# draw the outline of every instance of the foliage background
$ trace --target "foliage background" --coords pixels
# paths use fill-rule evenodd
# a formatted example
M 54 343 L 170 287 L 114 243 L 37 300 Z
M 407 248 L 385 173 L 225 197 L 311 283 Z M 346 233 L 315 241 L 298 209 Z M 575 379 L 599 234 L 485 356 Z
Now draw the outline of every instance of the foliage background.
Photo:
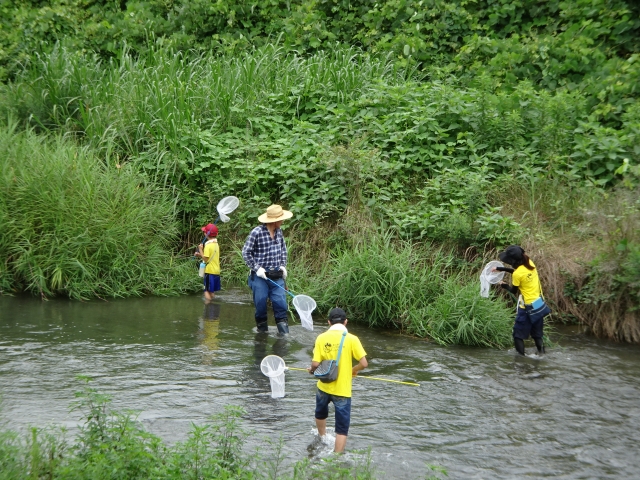
M 42 136 L 63 135 L 98 158 L 106 172 L 126 167 L 174 198 L 179 237 L 173 251 L 185 255 L 196 240 L 197 226 L 210 221 L 217 199 L 234 193 L 243 203 L 222 239 L 237 247 L 261 210 L 276 201 L 295 211 L 297 221 L 288 235 L 302 245 L 293 251 L 302 285 L 325 284 L 331 274 L 321 266 L 365 247 L 365 258 L 374 259 L 379 239 L 391 234 L 393 249 L 401 259 L 405 243 L 446 248 L 455 261 L 442 278 L 461 291 L 485 260 L 508 243 L 523 243 L 540 265 L 547 291 L 563 320 L 587 322 L 598 335 L 640 342 L 637 254 L 638 220 L 637 188 L 640 158 L 640 7 L 636 2 L 617 0 L 536 1 L 532 0 L 377 1 L 367 0 L 261 1 L 109 1 L 61 0 L 0 2 L 0 115 Z M 229 277 L 240 280 L 245 272 L 236 254 L 223 258 Z M 416 332 L 425 330 L 402 315 L 382 321 Z M 412 275 L 410 289 L 420 289 L 420 276 Z M 424 299 L 410 304 L 412 311 L 422 311 Z M 385 298 L 385 302 L 404 302 L 406 298 Z

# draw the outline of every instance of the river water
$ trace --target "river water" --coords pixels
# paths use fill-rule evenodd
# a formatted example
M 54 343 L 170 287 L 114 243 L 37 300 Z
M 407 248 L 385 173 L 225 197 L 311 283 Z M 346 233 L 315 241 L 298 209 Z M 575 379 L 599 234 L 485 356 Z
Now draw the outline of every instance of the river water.
M 428 464 L 444 467 L 451 478 L 478 479 L 511 478 L 638 478 L 640 470 L 640 347 L 595 340 L 581 333 L 577 327 L 561 329 L 557 347 L 542 358 L 515 358 L 514 351 L 438 346 L 425 341 L 349 324 L 349 330 L 360 337 L 371 367 L 360 374 L 419 383 L 418 387 L 361 378 L 354 379 L 352 421 L 347 450 L 371 449 L 373 462 L 380 478 L 426 478 Z M 232 290 L 221 293 L 213 304 L 205 307 L 199 297 L 125 299 L 110 302 L 42 301 L 28 297 L 0 297 L 0 422 L 19 431 L 27 426 L 64 425 L 72 430 L 78 425 L 79 413 L 68 410 L 81 386 L 76 375 L 90 375 L 93 387 L 112 396 L 115 408 L 136 410 L 146 429 L 170 442 L 184 439 L 192 423 L 201 424 L 228 405 L 242 406 L 246 411 L 244 426 L 254 432 L 247 447 L 260 448 L 266 440 L 283 438 L 288 463 L 306 458 L 314 438 L 315 383 L 305 371 L 287 371 L 284 399 L 271 399 L 269 380 L 260 372 L 259 363 L 266 354 L 280 355 L 290 367 L 308 367 L 315 336 L 326 328 L 324 322 L 316 318 L 314 333 L 293 324 L 289 338 L 278 338 L 272 322 L 269 336 L 256 335 L 250 297 L 246 290 Z

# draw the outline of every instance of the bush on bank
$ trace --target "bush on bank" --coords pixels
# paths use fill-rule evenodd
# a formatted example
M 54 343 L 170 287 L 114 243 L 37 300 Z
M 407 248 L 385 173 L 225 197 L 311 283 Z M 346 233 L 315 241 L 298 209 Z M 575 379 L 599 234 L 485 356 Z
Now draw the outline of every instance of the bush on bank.
M 234 56 L 193 56 L 160 48 L 139 59 L 124 51 L 119 62 L 102 63 L 98 58 L 61 49 L 40 58 L 1 91 L 0 110 L 35 128 L 61 130 L 94 147 L 107 164 L 130 163 L 154 182 L 177 189 L 179 209 L 188 225 L 209 221 L 218 198 L 231 194 L 241 197 L 246 208 L 259 210 L 272 201 L 282 201 L 297 212 L 297 219 L 308 229 L 324 219 L 337 220 L 355 194 L 379 215 L 392 219 L 402 237 L 456 242 L 461 246 L 508 243 L 522 234 L 517 223 L 501 214 L 502 205 L 491 204 L 487 195 L 504 176 L 531 186 L 541 178 L 552 178 L 574 185 L 593 185 L 609 188 L 620 180 L 619 167 L 640 162 L 638 100 L 628 99 L 619 129 L 604 126 L 589 113 L 587 97 L 580 92 L 538 90 L 526 80 L 508 89 L 498 88 L 490 76 L 480 76 L 472 87 L 453 76 L 444 81 L 418 81 L 413 70 L 399 67 L 390 57 L 377 58 L 353 49 L 339 48 L 304 58 L 269 45 L 258 51 Z M 254 221 L 240 213 L 234 219 L 245 229 Z
M 0 168 L 0 292 L 28 291 L 45 297 L 61 293 L 77 299 L 99 297 L 119 297 L 147 294 L 172 294 L 194 290 L 193 265 L 175 257 L 172 252 L 178 238 L 178 224 L 175 211 L 175 199 L 126 166 L 104 166 L 90 150 L 76 145 L 60 137 L 44 138 L 30 131 L 16 133 L 14 126 L 0 128 L 0 148 L 3 158 Z
M 428 0 L 417 2 L 405 0 L 374 0 L 328 1 L 294 0 L 285 2 L 221 0 L 216 2 L 177 0 L 137 0 L 119 1 L 52 0 L 47 2 L 4 2 L 0 19 L 0 79 L 11 77 L 39 51 L 48 52 L 57 41 L 62 41 L 75 50 L 98 52 L 102 59 L 117 55 L 124 43 L 138 53 L 148 52 L 150 38 L 157 38 L 165 45 L 181 50 L 193 49 L 237 52 L 277 41 L 286 48 L 304 52 L 332 49 L 336 43 L 359 45 L 371 52 L 389 52 L 403 62 L 417 62 L 436 75 L 440 71 L 457 71 L 472 79 L 485 70 L 507 86 L 525 78 L 552 90 L 561 87 L 587 89 L 596 102 L 602 102 L 604 108 L 595 108 L 607 118 L 617 118 L 624 107 L 624 96 L 635 88 L 630 84 L 628 58 L 635 58 L 636 70 L 640 51 L 640 7 L 633 0 L 506 0 L 502 1 Z

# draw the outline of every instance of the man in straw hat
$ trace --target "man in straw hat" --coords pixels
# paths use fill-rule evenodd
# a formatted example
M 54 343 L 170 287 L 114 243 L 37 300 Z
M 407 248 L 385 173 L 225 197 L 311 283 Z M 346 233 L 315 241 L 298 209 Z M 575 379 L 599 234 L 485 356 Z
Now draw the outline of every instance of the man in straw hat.
M 276 324 L 279 333 L 284 334 L 289 333 L 287 318 L 288 308 L 284 287 L 287 274 L 286 266 L 287 262 L 287 250 L 281 228 L 283 221 L 292 217 L 293 213 L 284 209 L 279 205 L 272 205 L 257 219 L 262 223 L 251 231 L 244 244 L 242 251 L 242 255 L 246 264 L 251 270 L 248 281 L 248 286 L 252 289 L 255 308 L 255 316 L 258 332 L 268 332 L 267 317 L 267 298 L 271 300 Z

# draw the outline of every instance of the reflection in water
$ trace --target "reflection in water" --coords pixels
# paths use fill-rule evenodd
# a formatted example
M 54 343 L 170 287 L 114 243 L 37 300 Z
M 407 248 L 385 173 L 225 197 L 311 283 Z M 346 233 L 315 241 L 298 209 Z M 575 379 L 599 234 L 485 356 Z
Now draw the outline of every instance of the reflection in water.
M 289 351 L 289 342 L 287 338 L 279 335 L 273 345 L 273 354 L 280 357 L 284 359 L 288 355 Z
M 542 360 L 544 360 L 544 356 L 530 355 L 524 357 L 520 355 L 516 355 L 513 360 L 514 371 L 518 373 L 521 378 L 526 379 L 532 379 L 541 378 L 545 375 L 540 368 Z
M 278 334 L 270 352 L 267 351 L 270 336 L 268 333 L 256 332 L 254 339 L 254 364 L 259 367 L 263 359 L 268 355 L 275 355 L 284 359 L 289 353 L 290 340 L 288 336 L 283 336 Z
M 260 368 L 260 364 L 262 360 L 266 355 L 269 333 L 257 332 L 254 337 L 253 360 L 253 365 L 248 365 L 245 369 L 244 381 L 247 388 L 247 392 L 256 397 L 261 397 L 270 391 L 270 380 L 262 372 Z M 259 403 L 261 400 L 256 399 Z
M 254 365 L 259 367 L 262 360 L 267 354 L 266 353 L 269 334 L 268 333 L 258 332 L 254 336 L 254 347 L 253 351 L 254 361 Z
M 220 311 L 221 307 L 220 303 L 214 301 L 206 304 L 205 303 L 203 315 L 199 320 L 199 329 L 198 336 L 202 345 L 203 363 L 206 365 L 211 365 L 219 348 L 220 318 Z

